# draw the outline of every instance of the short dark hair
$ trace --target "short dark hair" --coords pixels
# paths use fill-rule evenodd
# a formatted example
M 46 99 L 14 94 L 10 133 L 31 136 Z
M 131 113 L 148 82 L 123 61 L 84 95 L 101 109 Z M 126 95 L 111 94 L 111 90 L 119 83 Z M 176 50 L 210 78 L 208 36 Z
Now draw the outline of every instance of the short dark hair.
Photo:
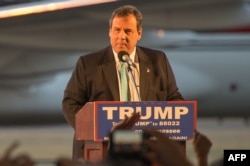
M 112 22 L 114 18 L 114 17 L 118 16 L 116 17 L 125 17 L 131 14 L 135 16 L 137 23 L 137 28 L 139 31 L 142 27 L 142 15 L 140 11 L 134 6 L 130 5 L 125 5 L 123 6 L 122 6 L 114 10 L 110 18 L 109 22 L 109 26 L 112 27 Z

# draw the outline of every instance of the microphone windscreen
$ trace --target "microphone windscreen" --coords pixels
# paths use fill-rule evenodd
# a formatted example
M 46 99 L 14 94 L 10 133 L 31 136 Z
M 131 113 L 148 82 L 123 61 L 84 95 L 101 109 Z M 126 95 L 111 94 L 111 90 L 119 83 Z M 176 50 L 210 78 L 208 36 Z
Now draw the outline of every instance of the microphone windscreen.
M 130 55 L 125 51 L 121 51 L 118 53 L 118 57 L 120 61 L 125 62 L 126 62 L 126 58 L 123 58 L 124 55 L 128 55 L 126 56 Z

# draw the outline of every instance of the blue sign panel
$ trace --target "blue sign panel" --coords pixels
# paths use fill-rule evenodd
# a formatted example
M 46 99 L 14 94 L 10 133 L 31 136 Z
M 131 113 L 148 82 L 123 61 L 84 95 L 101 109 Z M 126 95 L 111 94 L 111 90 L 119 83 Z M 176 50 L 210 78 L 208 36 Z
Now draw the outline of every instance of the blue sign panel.
M 196 114 L 197 105 L 196 101 L 172 101 L 152 102 L 149 101 L 145 102 L 96 102 L 95 110 L 96 116 L 96 120 L 95 124 L 97 124 L 95 135 L 95 141 L 108 139 L 107 137 L 112 127 L 117 123 L 123 120 L 126 116 L 130 116 L 136 112 L 140 112 L 141 116 L 139 121 L 135 125 L 132 129 L 136 132 L 141 132 L 145 129 L 154 129 L 159 131 L 167 135 L 172 139 L 177 140 L 186 140 L 192 138 L 194 130 L 196 127 L 196 122 L 197 112 Z

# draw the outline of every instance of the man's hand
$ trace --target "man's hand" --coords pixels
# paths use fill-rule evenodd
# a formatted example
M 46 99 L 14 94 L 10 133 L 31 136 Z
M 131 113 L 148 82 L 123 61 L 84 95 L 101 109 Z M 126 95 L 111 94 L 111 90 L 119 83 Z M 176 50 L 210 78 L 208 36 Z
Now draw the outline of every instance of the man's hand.
M 137 112 L 135 113 L 134 113 L 129 117 L 126 116 L 125 119 L 119 122 L 115 125 L 112 127 L 111 132 L 115 131 L 113 130 L 122 129 L 132 129 L 132 128 L 135 124 L 139 120 L 141 115 L 139 114 L 141 113 Z
M 210 149 L 212 145 L 211 141 L 204 135 L 197 131 L 195 131 L 193 143 L 193 147 L 198 161 L 196 162 L 198 162 L 198 166 L 204 166 L 208 165 L 208 156 Z
M 193 141 L 193 145 L 195 152 L 198 158 L 199 157 L 207 157 L 210 149 L 212 145 L 211 141 L 204 135 L 197 131 L 195 131 L 194 139 Z
M 150 160 L 157 163 L 157 165 L 162 166 L 167 166 L 165 165 L 174 166 L 191 166 L 191 163 L 187 160 L 182 148 L 176 141 L 171 140 L 164 134 L 154 130 L 145 130 L 145 132 L 155 139 L 154 140 L 150 139 L 145 140 L 145 142 L 146 146 L 151 150 L 150 154 L 145 154 Z

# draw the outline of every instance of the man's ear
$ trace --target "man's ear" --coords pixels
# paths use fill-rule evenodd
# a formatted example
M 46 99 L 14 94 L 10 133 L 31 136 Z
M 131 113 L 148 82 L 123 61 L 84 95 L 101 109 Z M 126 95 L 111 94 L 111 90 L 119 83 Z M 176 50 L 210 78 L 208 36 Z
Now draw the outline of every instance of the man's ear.
M 142 36 L 142 27 L 139 31 L 138 29 L 138 40 L 137 38 L 138 42 L 141 38 Z

